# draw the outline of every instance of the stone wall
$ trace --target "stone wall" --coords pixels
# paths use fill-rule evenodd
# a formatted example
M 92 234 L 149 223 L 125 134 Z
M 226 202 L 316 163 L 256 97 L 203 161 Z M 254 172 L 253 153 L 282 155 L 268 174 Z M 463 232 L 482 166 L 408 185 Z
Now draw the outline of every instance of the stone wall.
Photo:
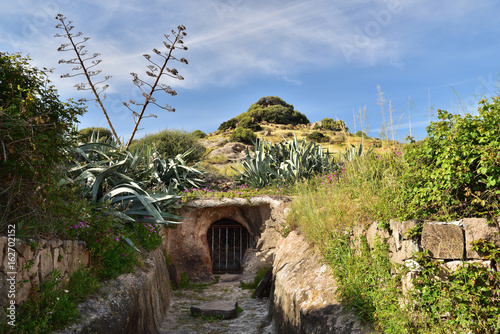
M 61 278 L 64 279 L 70 275 L 80 267 L 88 267 L 90 256 L 85 247 L 85 243 L 79 241 L 65 240 L 25 240 L 17 239 L 13 248 L 15 255 L 15 267 L 13 271 L 9 264 L 9 253 L 8 238 L 4 236 L 0 236 L 0 301 L 7 301 L 8 288 L 7 278 L 13 276 L 12 272 L 17 272 L 15 273 L 17 285 L 16 292 L 16 304 L 19 305 L 27 300 L 30 289 L 33 284 L 39 284 L 46 281 L 54 270 L 59 270 L 61 274 Z
M 95 333 L 118 334 L 143 334 L 158 333 L 169 307 L 172 296 L 172 291 L 162 246 L 149 254 L 142 267 L 137 269 L 135 273 L 124 274 L 113 280 L 106 283 L 105 287 L 101 288 L 98 295 L 91 297 L 79 305 L 80 315 L 80 322 L 57 332 L 61 334 L 88 334 Z
M 486 218 L 465 218 L 457 221 L 447 222 L 426 222 L 415 220 L 400 222 L 391 219 L 389 229 L 380 229 L 377 222 L 372 223 L 366 230 L 358 227 L 352 230 L 352 237 L 365 236 L 369 245 L 373 248 L 374 242 L 377 235 L 382 240 L 389 243 L 390 257 L 392 262 L 402 264 L 411 260 L 413 253 L 426 250 L 432 258 L 440 260 L 451 265 L 465 261 L 483 261 L 484 266 L 492 266 L 490 262 L 485 260 L 485 254 L 480 254 L 473 250 L 471 243 L 478 240 L 487 240 L 500 247 L 500 238 L 499 219 L 489 223 Z M 421 227 L 421 235 L 413 238 L 409 237 L 407 233 L 418 227 Z
M 202 199 L 190 201 L 180 210 L 179 214 L 187 219 L 174 228 L 164 227 L 164 245 L 170 259 L 176 266 L 178 271 L 185 273 L 193 280 L 209 280 L 212 276 L 212 266 L 209 247 L 207 240 L 207 231 L 213 223 L 221 219 L 229 219 L 243 225 L 255 241 L 253 247 L 247 251 L 243 259 L 243 280 L 253 279 L 255 274 L 259 269 L 272 266 L 274 258 L 274 250 L 280 237 L 279 233 L 280 225 L 283 221 L 283 213 L 290 200 L 286 198 L 279 198 L 267 196 L 260 196 L 248 199 L 234 198 L 224 198 L 220 200 L 210 199 Z

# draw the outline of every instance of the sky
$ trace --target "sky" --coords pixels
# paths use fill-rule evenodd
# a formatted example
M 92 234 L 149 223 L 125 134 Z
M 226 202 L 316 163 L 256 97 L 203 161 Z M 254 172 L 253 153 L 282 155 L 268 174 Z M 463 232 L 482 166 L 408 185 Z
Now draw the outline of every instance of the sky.
M 132 81 L 131 72 L 137 73 L 143 79 L 148 80 L 146 54 L 159 61 L 152 52 L 153 47 L 165 53 L 164 36 L 180 25 L 185 25 L 187 35 L 183 40 L 188 50 L 175 50 L 174 57 L 188 59 L 188 64 L 170 62 L 167 67 L 175 67 L 185 80 L 162 79 L 178 93 L 175 97 L 158 91 L 154 96 L 160 105 L 168 104 L 177 110 L 172 113 L 153 106 L 148 107 L 146 114 L 154 113 L 158 117 L 142 119 L 137 137 L 167 129 L 201 130 L 207 133 L 214 132 L 221 123 L 244 112 L 263 96 L 278 96 L 307 116 L 312 123 L 327 117 L 343 120 L 352 132 L 363 130 L 370 136 L 380 137 L 382 128 L 387 129 L 389 136 L 401 141 L 409 134 L 418 139 L 424 138 L 429 121 L 435 121 L 437 108 L 457 113 L 477 113 L 477 102 L 484 96 L 498 96 L 500 65 L 500 2 L 493 0 L 474 1 L 462 0 L 336 0 L 187 0 L 181 1 L 159 0 L 142 1 L 136 0 L 20 0 L 14 1 L 0 0 L 0 51 L 29 55 L 34 66 L 54 69 L 50 77 L 63 101 L 70 98 L 92 97 L 89 92 L 76 90 L 74 85 L 83 81 L 84 77 L 60 78 L 65 73 L 75 74 L 71 65 L 59 64 L 59 60 L 74 58 L 74 53 L 56 51 L 66 39 L 53 37 L 58 33 L 56 15 L 60 13 L 73 22 L 74 30 L 90 38 L 85 44 L 89 54 L 100 53 L 101 63 L 95 68 L 103 71 L 95 80 L 110 75 L 105 106 L 119 136 L 128 140 L 134 126 L 132 114 L 121 102 L 132 100 L 141 101 L 141 93 Z M 80 118 L 79 128 L 108 125 L 103 114 L 93 101 L 88 101 L 88 113 Z

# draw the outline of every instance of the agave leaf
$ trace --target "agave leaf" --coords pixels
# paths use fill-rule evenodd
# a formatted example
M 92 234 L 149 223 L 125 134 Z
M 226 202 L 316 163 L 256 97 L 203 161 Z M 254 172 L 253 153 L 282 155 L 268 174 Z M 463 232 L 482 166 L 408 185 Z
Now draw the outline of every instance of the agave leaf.
M 135 250 L 138 252 L 141 252 L 135 245 L 128 237 L 122 237 L 123 240 L 130 246 Z

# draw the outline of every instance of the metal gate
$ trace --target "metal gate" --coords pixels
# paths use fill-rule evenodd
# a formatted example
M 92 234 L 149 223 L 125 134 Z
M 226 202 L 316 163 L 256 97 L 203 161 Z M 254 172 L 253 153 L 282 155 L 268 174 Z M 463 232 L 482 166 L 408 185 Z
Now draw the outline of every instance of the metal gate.
M 252 247 L 252 242 L 251 237 L 245 227 L 240 224 L 228 219 L 221 219 L 210 226 L 207 236 L 213 268 L 213 273 L 237 273 L 241 272 L 241 263 L 243 255 L 246 249 Z

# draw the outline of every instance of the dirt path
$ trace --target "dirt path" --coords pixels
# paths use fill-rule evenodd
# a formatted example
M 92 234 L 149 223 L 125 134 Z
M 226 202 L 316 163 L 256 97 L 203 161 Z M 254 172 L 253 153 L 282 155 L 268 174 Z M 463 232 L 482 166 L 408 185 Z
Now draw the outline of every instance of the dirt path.
M 174 295 L 166 318 L 160 331 L 161 334 L 190 334 L 194 333 L 213 334 L 219 333 L 244 334 L 273 334 L 274 330 L 266 321 L 268 311 L 267 302 L 267 298 L 261 299 L 252 299 L 250 290 L 241 289 L 239 281 L 240 275 L 221 275 L 218 283 L 202 288 L 193 288 L 174 291 Z M 237 318 L 228 320 L 208 320 L 200 318 L 195 318 L 190 315 L 190 306 L 197 305 L 216 300 L 229 301 L 237 301 L 239 306 L 243 311 L 239 314 Z

